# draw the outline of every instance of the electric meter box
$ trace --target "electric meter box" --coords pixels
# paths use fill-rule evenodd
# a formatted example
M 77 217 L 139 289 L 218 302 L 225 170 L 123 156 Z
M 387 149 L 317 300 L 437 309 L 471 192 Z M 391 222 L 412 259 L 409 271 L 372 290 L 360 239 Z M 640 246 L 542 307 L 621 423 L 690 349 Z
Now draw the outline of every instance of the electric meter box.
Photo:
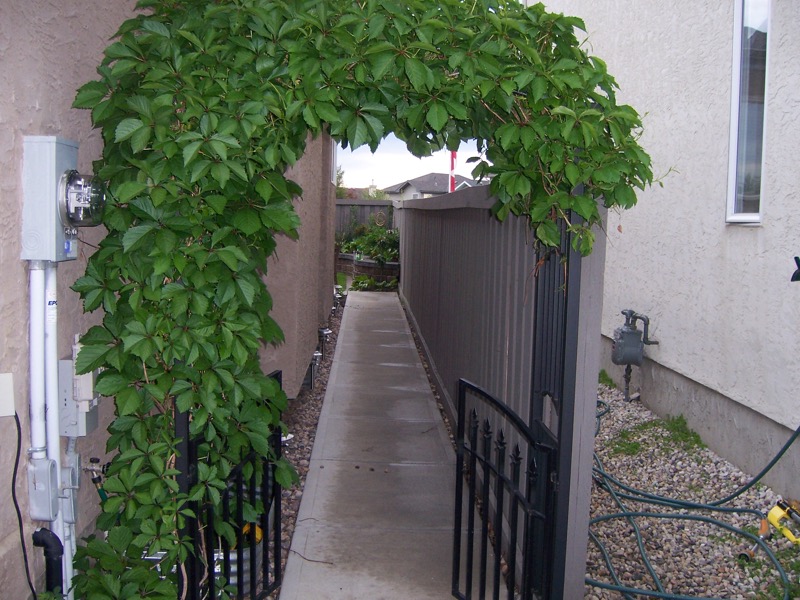
M 22 244 L 21 259 L 57 262 L 76 259 L 78 249 L 77 230 L 74 226 L 62 222 L 58 197 L 60 180 L 64 173 L 77 167 L 78 146 L 76 142 L 53 136 L 25 136 L 23 142 L 23 189 L 24 199 L 22 225 Z

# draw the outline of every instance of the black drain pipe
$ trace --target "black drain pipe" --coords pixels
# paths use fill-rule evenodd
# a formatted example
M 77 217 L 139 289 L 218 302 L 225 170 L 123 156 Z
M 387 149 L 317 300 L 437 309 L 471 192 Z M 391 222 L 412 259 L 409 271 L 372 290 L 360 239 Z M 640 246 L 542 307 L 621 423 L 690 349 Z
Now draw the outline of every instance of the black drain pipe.
M 63 545 L 58 536 L 48 529 L 44 528 L 39 528 L 33 534 L 33 542 L 34 546 L 44 548 L 44 552 L 46 571 L 46 590 L 49 592 L 63 592 L 62 558 L 63 556 Z

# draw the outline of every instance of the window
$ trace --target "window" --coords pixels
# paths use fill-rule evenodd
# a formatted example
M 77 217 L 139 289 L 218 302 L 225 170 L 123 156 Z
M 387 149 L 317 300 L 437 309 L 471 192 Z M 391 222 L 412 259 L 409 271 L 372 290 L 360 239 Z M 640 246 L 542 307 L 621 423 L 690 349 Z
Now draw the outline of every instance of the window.
M 727 218 L 728 222 L 753 223 L 760 222 L 762 182 L 762 168 L 764 129 L 767 50 L 767 41 L 769 25 L 769 0 L 736 0 L 736 9 L 734 21 L 734 57 L 730 154 L 730 165 Z

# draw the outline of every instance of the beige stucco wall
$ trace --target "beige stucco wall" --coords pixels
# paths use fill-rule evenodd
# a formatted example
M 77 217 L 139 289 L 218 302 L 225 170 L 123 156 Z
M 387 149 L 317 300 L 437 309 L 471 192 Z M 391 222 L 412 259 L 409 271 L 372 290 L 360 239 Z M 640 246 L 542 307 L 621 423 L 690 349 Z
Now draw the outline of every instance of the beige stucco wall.
M 301 221 L 298 241 L 284 236 L 279 238 L 275 254 L 269 261 L 267 284 L 275 302 L 272 315 L 283 331 L 286 341 L 277 347 L 268 347 L 263 354 L 262 366 L 266 372 L 282 369 L 284 389 L 290 398 L 296 397 L 318 342 L 318 329 L 327 324 L 333 299 L 334 269 L 335 186 L 331 181 L 332 162 L 331 141 L 327 135 L 310 141 L 302 158 L 286 175 L 303 187 L 303 195 L 294 204 Z
M 44 580 L 41 550 L 32 547 L 30 536 L 35 527 L 47 525 L 30 521 L 24 451 L 30 446 L 28 395 L 28 292 L 26 263 L 20 259 L 23 135 L 56 135 L 79 142 L 79 170 L 89 174 L 102 148 L 99 133 L 92 130 L 88 111 L 70 109 L 77 88 L 94 77 L 102 52 L 121 23 L 133 14 L 135 0 L 4 0 L 0 5 L 0 173 L 0 204 L 4 216 L 0 252 L 0 336 L 0 373 L 13 373 L 15 404 L 23 429 L 23 453 L 16 489 L 23 515 L 28 552 L 37 582 Z M 307 155 L 293 173 L 306 192 L 297 205 L 303 221 L 300 243 L 281 240 L 277 261 L 273 260 L 271 290 L 275 299 L 276 315 L 287 334 L 287 343 L 271 354 L 272 365 L 285 370 L 290 389 L 298 386 L 316 345 L 317 327 L 324 321 L 331 307 L 333 274 L 333 186 L 330 182 L 330 142 L 325 138 L 311 143 Z M 58 266 L 59 355 L 68 357 L 74 335 L 85 331 L 100 315 L 84 316 L 78 296 L 68 288 L 84 271 L 87 258 L 104 231 L 83 229 L 80 236 L 84 240 L 78 260 Z M 25 581 L 22 554 L 9 485 L 3 485 L 0 494 L 0 548 L 0 598 L 27 598 L 29 594 Z M 77 442 L 85 463 L 91 455 L 105 460 L 105 426 L 113 415 L 113 404 L 107 399 L 101 405 L 101 425 L 95 433 Z M 0 418 L 0 439 L 4 440 L 0 454 L 0 481 L 11 482 L 16 434 L 13 418 Z M 78 533 L 90 531 L 98 508 L 97 494 L 86 474 L 81 481 Z
M 134 0 L 60 0 L 5 0 L 0 7 L 0 170 L 0 206 L 3 212 L 2 242 L 0 246 L 0 334 L 4 340 L 0 348 L 0 373 L 13 373 L 15 403 L 23 428 L 23 454 L 16 489 L 21 506 L 29 555 L 37 581 L 44 577 L 41 550 L 32 547 L 30 537 L 35 527 L 47 525 L 28 520 L 28 496 L 24 452 L 30 446 L 28 396 L 28 299 L 27 266 L 20 258 L 22 194 L 22 150 L 24 135 L 56 135 L 79 142 L 79 170 L 91 173 L 91 162 L 100 155 L 101 143 L 98 133 L 92 130 L 88 112 L 70 109 L 76 89 L 91 78 L 110 37 L 125 18 L 132 14 Z M 0 491 L 0 540 L 0 597 L 26 599 L 30 595 L 25 581 L 22 553 L 11 497 L 11 487 L 6 483 Z M 77 261 L 61 264 L 58 271 L 59 353 L 63 358 L 69 356 L 73 336 L 84 331 L 93 319 L 83 315 L 77 294 L 67 289 L 82 272 L 92 248 L 84 243 Z M 0 481 L 11 482 L 16 434 L 13 418 L 3 417 L 0 421 L 0 439 L 4 440 L 0 454 Z M 89 527 L 98 507 L 97 494 L 88 478 L 84 476 L 80 496 L 79 530 Z M 88 460 L 89 456 L 104 457 L 105 435 L 101 427 L 96 433 L 78 441 L 78 451 Z M 102 236 L 102 230 L 82 230 L 80 237 L 90 244 Z M 108 401 L 101 406 L 101 421 L 107 422 L 114 408 Z
M 734 0 L 706 3 L 679 0 L 669 5 L 628 0 L 550 0 L 547 8 L 580 16 L 587 23 L 589 51 L 606 60 L 620 87 L 619 99 L 634 106 L 644 117 L 643 145 L 653 156 L 654 170 L 663 183 L 640 194 L 638 207 L 626 213 L 609 215 L 603 331 L 607 337 L 623 322 L 619 311 L 628 307 L 651 317 L 651 336 L 661 343 L 645 350 L 655 363 L 793 430 L 800 422 L 800 318 L 800 284 L 790 284 L 795 255 L 800 254 L 800 214 L 797 209 L 797 153 L 800 136 L 800 67 L 796 59 L 800 50 L 800 15 L 793 0 L 773 0 L 768 53 L 767 113 L 761 226 L 727 225 L 725 221 L 728 175 Z M 648 397 L 675 393 L 666 388 L 642 391 Z

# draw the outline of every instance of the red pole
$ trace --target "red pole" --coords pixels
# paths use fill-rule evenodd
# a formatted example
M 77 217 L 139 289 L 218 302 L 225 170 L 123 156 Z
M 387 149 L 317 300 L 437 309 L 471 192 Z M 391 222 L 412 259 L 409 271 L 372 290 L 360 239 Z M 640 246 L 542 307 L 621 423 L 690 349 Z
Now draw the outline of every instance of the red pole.
M 454 192 L 456 187 L 455 178 L 455 173 L 456 155 L 457 155 L 456 151 L 451 151 L 450 171 L 449 184 L 449 192 Z

